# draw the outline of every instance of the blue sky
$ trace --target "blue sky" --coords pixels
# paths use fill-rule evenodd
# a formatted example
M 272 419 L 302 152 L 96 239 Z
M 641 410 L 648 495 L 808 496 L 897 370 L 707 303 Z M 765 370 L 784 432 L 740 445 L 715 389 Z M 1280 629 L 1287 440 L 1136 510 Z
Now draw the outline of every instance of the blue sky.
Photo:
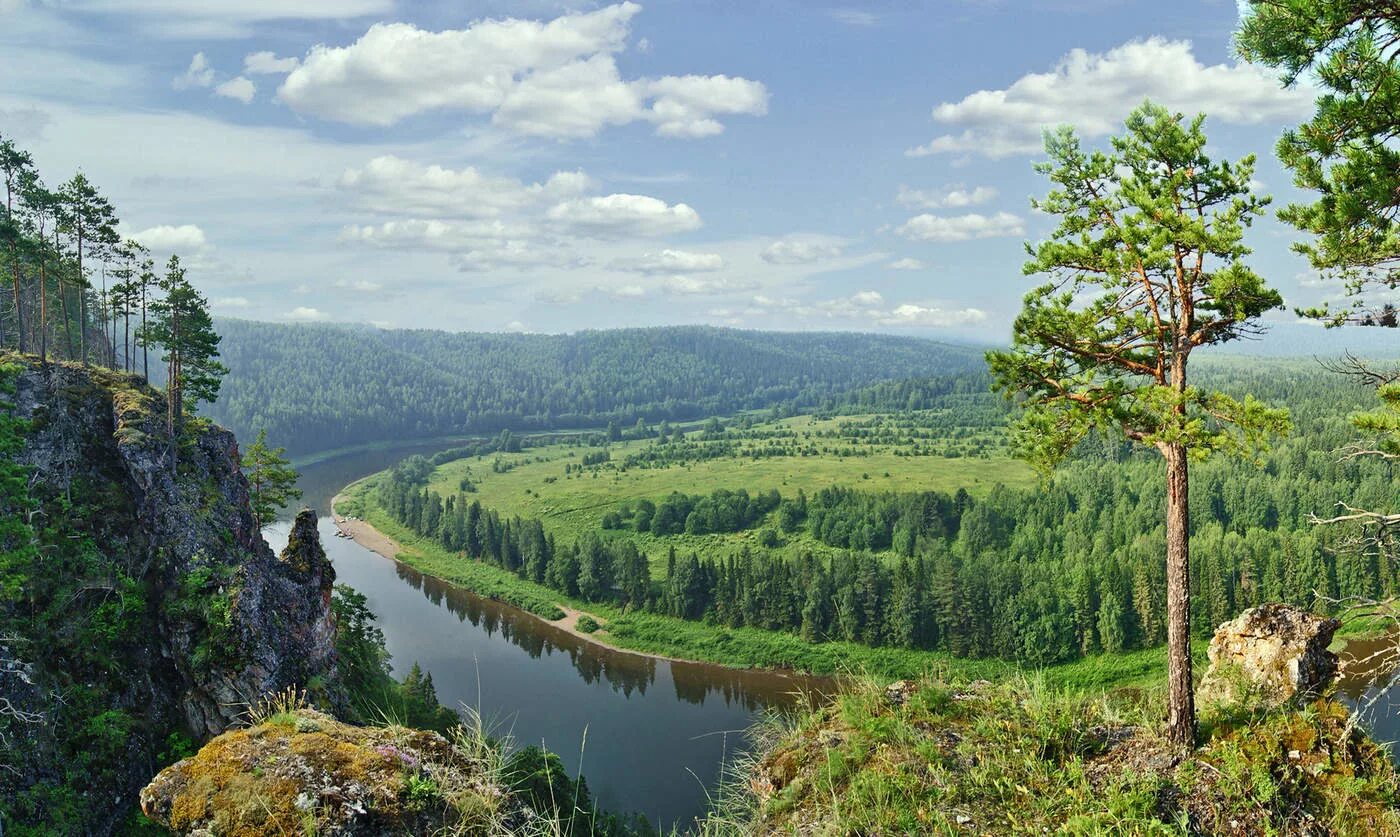
M 1311 112 L 1310 91 L 1280 89 L 1269 72 L 1235 62 L 1229 42 L 1239 14 L 1232 2 L 989 1 L 822 3 L 724 0 L 643 3 L 182 0 L 0 0 L 0 131 L 30 149 L 50 182 L 81 168 L 118 204 L 126 230 L 160 253 L 180 251 L 220 314 L 281 321 L 361 321 L 388 326 L 541 331 L 684 323 L 791 329 L 853 329 L 990 341 L 1004 339 L 1029 281 L 1019 274 L 1024 245 L 1050 229 L 1027 205 L 1045 186 L 1031 168 L 1042 127 L 1069 121 L 1096 143 L 1136 104 L 1149 95 L 1181 110 L 1206 110 L 1215 154 L 1259 154 L 1258 186 L 1282 203 L 1296 196 L 1271 153 L 1278 133 Z M 1326 293 L 1288 247 L 1293 232 L 1270 220 L 1252 233 L 1256 264 L 1294 305 L 1314 302 Z

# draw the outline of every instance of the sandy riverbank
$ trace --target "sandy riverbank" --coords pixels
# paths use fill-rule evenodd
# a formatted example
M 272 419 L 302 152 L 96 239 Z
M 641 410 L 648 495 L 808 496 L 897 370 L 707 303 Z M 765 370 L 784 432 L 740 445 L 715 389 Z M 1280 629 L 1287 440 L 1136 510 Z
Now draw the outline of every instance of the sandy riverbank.
M 606 628 L 601 628 L 591 634 L 578 630 L 576 626 L 579 616 L 587 615 L 600 625 L 606 625 L 606 620 L 594 614 L 579 610 L 561 602 L 556 602 L 556 606 L 565 614 L 561 619 L 551 620 L 525 610 L 519 610 L 524 614 L 554 628 L 566 632 L 582 641 L 610 651 L 671 662 L 690 663 L 701 665 L 719 665 L 714 663 L 685 659 L 620 647 L 605 640 Z M 364 520 L 348 518 L 336 511 L 336 505 L 344 495 L 338 495 L 331 501 L 331 515 L 336 526 L 358 544 L 384 557 L 397 561 L 399 553 L 407 552 L 398 542 L 384 534 Z

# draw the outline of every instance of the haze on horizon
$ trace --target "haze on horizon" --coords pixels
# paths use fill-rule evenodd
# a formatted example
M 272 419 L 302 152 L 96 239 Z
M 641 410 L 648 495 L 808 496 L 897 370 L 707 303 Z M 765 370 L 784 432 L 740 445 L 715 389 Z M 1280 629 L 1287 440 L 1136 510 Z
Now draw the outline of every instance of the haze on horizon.
M 1003 341 L 1029 282 L 1021 276 L 1022 244 L 1049 231 L 1027 202 L 1046 188 L 1033 169 L 1043 127 L 1067 121 L 1098 143 L 1147 96 L 1184 112 L 1204 111 L 1217 155 L 1259 154 L 1258 188 L 1284 204 L 1295 194 L 1272 152 L 1277 134 L 1312 111 L 1313 91 L 1281 88 L 1273 74 L 1232 57 L 1235 4 L 1205 0 L 1172 6 L 1095 1 L 830 4 L 768 3 L 409 2 L 390 0 L 176 3 L 165 0 L 0 1 L 0 48 L 8 71 L 0 86 L 0 131 L 31 150 L 43 172 L 63 175 L 79 167 L 123 209 L 125 229 L 160 254 L 180 252 L 221 316 L 278 321 L 349 321 L 392 327 L 548 331 L 689 323 L 791 330 L 861 330 L 986 342 Z M 1328 292 L 1289 248 L 1294 232 L 1271 219 L 1251 232 L 1256 264 L 1292 305 L 1313 304 Z

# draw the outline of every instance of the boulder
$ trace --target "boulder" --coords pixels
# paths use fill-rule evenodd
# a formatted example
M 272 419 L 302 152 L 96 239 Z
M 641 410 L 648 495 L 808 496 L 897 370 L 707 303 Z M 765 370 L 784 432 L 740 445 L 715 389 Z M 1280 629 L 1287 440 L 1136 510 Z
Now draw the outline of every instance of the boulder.
M 280 837 L 291 834 L 315 834 L 321 837 L 385 837 L 407 835 L 549 833 L 535 813 L 512 796 L 488 758 L 481 757 L 489 745 L 465 748 L 434 732 L 395 727 L 362 727 L 346 724 L 308 707 L 292 704 L 264 706 L 271 714 L 254 727 L 226 732 L 210 741 L 195 755 L 162 770 L 139 795 L 144 815 L 180 836 L 237 835 L 244 837 Z
M 1197 701 L 1203 704 L 1232 704 L 1251 699 L 1277 704 L 1299 697 L 1317 696 L 1328 686 L 1337 672 L 1339 658 L 1327 649 L 1340 622 L 1287 604 L 1271 603 L 1252 608 L 1217 628 L 1208 650 L 1210 666 L 1198 688 Z

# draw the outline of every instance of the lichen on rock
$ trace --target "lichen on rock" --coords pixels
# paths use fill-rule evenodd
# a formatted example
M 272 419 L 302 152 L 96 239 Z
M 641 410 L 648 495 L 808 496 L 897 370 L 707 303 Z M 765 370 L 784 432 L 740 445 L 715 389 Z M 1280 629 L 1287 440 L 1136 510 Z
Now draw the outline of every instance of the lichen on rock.
M 227 732 L 208 743 L 198 754 L 165 769 L 140 793 L 144 814 L 180 835 L 206 834 L 257 837 L 290 834 L 315 834 L 321 836 L 401 834 L 497 834 L 518 832 L 536 820 L 530 810 L 515 802 L 498 780 L 498 765 L 486 747 L 460 745 L 436 733 L 395 726 L 366 728 L 347 724 L 312 709 L 297 707 L 276 712 L 254 727 Z
M 1196 692 L 1201 705 L 1231 705 L 1250 700 L 1259 700 L 1271 704 L 1318 695 L 1330 684 L 1337 671 L 1338 659 L 1328 648 L 1340 623 L 1336 620 L 1309 612 L 1288 604 L 1272 603 L 1252 608 L 1217 629 L 1207 651 L 1211 664 Z

